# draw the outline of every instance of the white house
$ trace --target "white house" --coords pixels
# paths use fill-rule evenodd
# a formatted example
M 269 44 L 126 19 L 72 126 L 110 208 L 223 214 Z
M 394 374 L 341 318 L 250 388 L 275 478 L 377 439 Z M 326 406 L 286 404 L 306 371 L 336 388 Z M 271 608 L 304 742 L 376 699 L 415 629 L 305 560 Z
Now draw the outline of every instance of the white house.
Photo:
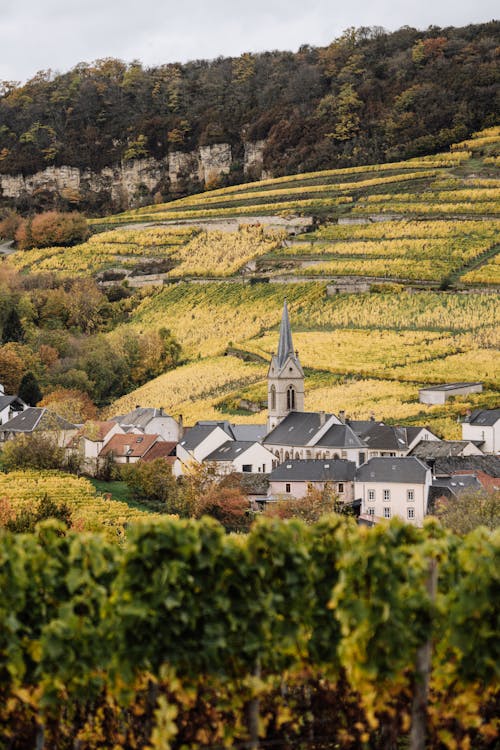
M 78 430 L 78 426 L 69 422 L 55 413 L 44 407 L 27 407 L 0 427 L 0 441 L 4 441 L 12 439 L 21 434 L 27 435 L 31 435 L 35 432 L 57 437 L 57 444 L 61 447 L 65 447 L 70 439 L 75 435 Z
M 176 450 L 177 461 L 174 466 L 174 474 L 178 475 L 184 473 L 192 463 L 201 463 L 205 458 L 230 439 L 227 433 L 222 427 L 217 424 L 198 424 L 186 430 L 184 435 L 177 445 Z
M 133 411 L 127 414 L 113 417 L 113 421 L 117 421 L 127 432 L 132 428 L 138 429 L 145 434 L 150 434 L 160 435 L 165 441 L 172 442 L 177 442 L 181 435 L 182 427 L 177 420 L 164 412 L 163 408 L 149 408 L 137 406 Z
M 422 526 L 428 507 L 429 488 L 432 482 L 431 469 L 417 457 L 379 457 L 370 459 L 356 470 L 354 490 L 356 499 L 361 500 L 361 518 L 382 519 L 389 519 L 396 516 L 417 526 Z
M 3 386 L 0 384 L 0 425 L 4 424 L 21 412 L 28 408 L 24 401 L 17 396 L 5 396 L 3 390 Z
M 104 448 L 115 434 L 125 434 L 124 430 L 116 421 L 110 420 L 108 421 L 94 421 L 88 422 L 71 438 L 66 447 L 69 452 L 77 453 L 81 460 L 81 467 L 84 472 L 93 475 L 95 475 L 99 467 L 99 456 Z
M 228 440 L 203 459 L 204 463 L 212 464 L 218 474 L 228 474 L 233 472 L 244 473 L 270 473 L 276 460 L 273 454 L 268 449 L 258 442 L 233 440 Z
M 462 439 L 479 442 L 483 453 L 500 454 L 500 408 L 488 410 L 475 410 L 468 416 L 462 424 Z

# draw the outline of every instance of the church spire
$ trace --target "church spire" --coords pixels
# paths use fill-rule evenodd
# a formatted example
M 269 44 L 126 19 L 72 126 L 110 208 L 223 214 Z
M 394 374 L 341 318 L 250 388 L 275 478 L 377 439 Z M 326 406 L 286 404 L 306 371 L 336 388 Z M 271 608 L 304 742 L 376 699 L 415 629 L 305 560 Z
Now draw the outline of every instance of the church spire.
M 287 302 L 285 297 L 280 328 L 279 342 L 277 356 L 279 369 L 283 367 L 289 357 L 294 357 L 295 352 L 293 346 L 291 328 L 288 312 Z

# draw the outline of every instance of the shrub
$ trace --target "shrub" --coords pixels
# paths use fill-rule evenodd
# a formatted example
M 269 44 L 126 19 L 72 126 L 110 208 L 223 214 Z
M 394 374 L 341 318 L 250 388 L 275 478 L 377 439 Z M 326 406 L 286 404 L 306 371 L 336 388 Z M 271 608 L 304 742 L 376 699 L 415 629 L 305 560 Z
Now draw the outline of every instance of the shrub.
M 86 218 L 77 212 L 66 213 L 53 211 L 49 211 L 35 216 L 20 223 L 15 233 L 15 238 L 20 249 L 25 250 L 33 248 L 39 248 L 55 246 L 71 246 L 84 241 L 88 238 L 90 233 Z

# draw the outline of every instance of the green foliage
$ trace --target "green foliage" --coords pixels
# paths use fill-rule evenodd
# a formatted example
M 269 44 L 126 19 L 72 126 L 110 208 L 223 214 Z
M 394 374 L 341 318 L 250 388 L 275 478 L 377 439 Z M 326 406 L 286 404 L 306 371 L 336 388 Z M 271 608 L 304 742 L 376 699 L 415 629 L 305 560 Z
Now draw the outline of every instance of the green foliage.
M 465 534 L 480 526 L 493 530 L 497 529 L 500 525 L 500 490 L 489 492 L 461 492 L 458 498 L 442 499 L 437 502 L 435 513 L 443 525 L 455 533 L 460 534 Z
M 71 525 L 71 512 L 68 506 L 64 503 L 58 504 L 45 495 L 40 501 L 36 507 L 32 509 L 22 509 L 14 518 L 7 521 L 5 527 L 8 531 L 12 531 L 18 533 L 33 533 L 37 523 L 49 519 L 54 519 L 59 521 L 69 529 Z
M 31 434 L 21 434 L 4 444 L 2 450 L 2 466 L 8 471 L 19 469 L 30 469 L 43 470 L 64 468 L 66 464 L 66 457 L 64 449 L 58 446 L 56 438 L 48 432 L 35 431 Z
M 130 489 L 134 499 L 145 504 L 151 503 L 160 504 L 165 513 L 177 514 L 183 517 L 190 515 L 190 507 L 185 503 L 169 464 L 162 457 L 149 462 L 141 462 L 134 464 L 124 465 L 121 471 L 122 477 Z
M 37 379 L 33 372 L 27 371 L 22 377 L 19 385 L 18 392 L 19 397 L 27 404 L 30 406 L 36 406 L 42 398 L 42 393 Z
M 18 313 L 15 307 L 11 307 L 11 308 L 4 321 L 2 332 L 2 343 L 5 344 L 9 342 L 22 342 L 24 338 L 24 329 Z

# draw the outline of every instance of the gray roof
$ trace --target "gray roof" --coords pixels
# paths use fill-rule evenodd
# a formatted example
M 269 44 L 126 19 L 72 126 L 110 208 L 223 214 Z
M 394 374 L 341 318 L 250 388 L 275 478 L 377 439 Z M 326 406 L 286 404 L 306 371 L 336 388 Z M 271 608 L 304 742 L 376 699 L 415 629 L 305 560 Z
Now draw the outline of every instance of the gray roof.
M 228 440 L 228 441 L 215 450 L 204 459 L 206 461 L 231 461 L 236 458 L 253 445 L 255 444 L 255 441 L 244 441 Z
M 461 456 L 464 449 L 469 446 L 471 441 L 459 441 L 445 440 L 433 441 L 423 440 L 412 449 L 411 454 L 416 456 L 424 460 L 443 457 Z
M 116 421 L 121 425 L 132 425 L 140 428 L 144 430 L 151 420 L 156 417 L 169 417 L 162 409 L 145 407 L 136 407 L 135 409 L 127 414 L 118 416 L 113 418 Z
M 413 456 L 408 457 L 375 457 L 370 459 L 364 464 L 359 467 L 356 472 L 356 481 L 361 482 L 382 482 L 405 483 L 424 483 L 429 467 L 419 459 Z
M 386 423 L 370 421 L 365 431 L 357 430 L 356 432 L 365 445 L 371 449 L 375 450 L 398 451 L 403 451 L 408 450 L 409 445 L 415 440 L 424 428 L 420 427 L 386 425 Z
M 76 429 L 76 425 L 69 422 L 55 413 L 46 408 L 36 407 L 29 407 L 2 425 L 0 432 L 10 432 L 29 433 L 37 429 L 51 430 L 56 429 L 63 430 Z
M 12 396 L 0 395 L 0 411 L 3 411 L 6 407 L 10 406 L 14 403 L 18 404 L 21 409 L 25 406 L 24 402 L 17 396 L 13 395 Z
M 353 448 L 361 448 L 365 446 L 361 439 L 357 436 L 349 425 L 343 424 L 339 425 L 336 424 L 331 426 L 327 432 L 321 437 L 315 445 L 324 447 Z
M 342 459 L 321 460 L 313 459 L 307 459 L 303 460 L 293 460 L 287 461 L 275 468 L 270 475 L 270 481 L 317 482 L 337 481 L 345 482 L 354 480 L 355 471 L 356 467 L 355 462 Z
M 420 392 L 431 391 L 451 391 L 456 389 L 460 389 L 466 387 L 482 385 L 482 382 L 457 382 L 455 383 L 444 383 L 444 384 L 428 386 L 421 389 L 420 388 Z
M 319 412 L 291 412 L 263 439 L 263 444 L 298 446 L 304 446 L 311 441 L 322 425 L 321 420 L 328 420 L 332 415 Z
M 185 433 L 179 443 L 185 450 L 190 451 L 194 450 L 199 445 L 214 431 L 218 425 L 204 425 L 198 424 L 190 428 L 186 428 Z
M 471 475 L 458 475 L 448 478 L 434 479 L 432 483 L 432 496 L 435 497 L 439 496 L 439 490 L 446 490 L 451 494 L 456 496 L 465 491 L 482 491 L 482 486 L 474 475 L 470 474 Z
M 291 329 L 286 298 L 285 297 L 281 322 L 280 327 L 279 341 L 277 354 L 278 366 L 281 370 L 284 366 L 289 357 L 294 357 L 295 355 L 293 345 Z
M 458 457 L 437 458 L 434 462 L 433 471 L 435 475 L 441 475 L 448 476 L 457 471 L 481 471 L 494 478 L 500 478 L 500 456 L 488 455 L 481 456 L 473 455 L 472 456 Z
M 265 436 L 267 431 L 267 425 L 263 424 L 232 424 L 231 427 L 235 440 L 239 440 L 257 442 L 261 442 Z
M 491 426 L 495 425 L 498 420 L 500 420 L 500 407 L 495 409 L 487 410 L 474 410 L 467 421 L 472 425 L 483 426 Z

